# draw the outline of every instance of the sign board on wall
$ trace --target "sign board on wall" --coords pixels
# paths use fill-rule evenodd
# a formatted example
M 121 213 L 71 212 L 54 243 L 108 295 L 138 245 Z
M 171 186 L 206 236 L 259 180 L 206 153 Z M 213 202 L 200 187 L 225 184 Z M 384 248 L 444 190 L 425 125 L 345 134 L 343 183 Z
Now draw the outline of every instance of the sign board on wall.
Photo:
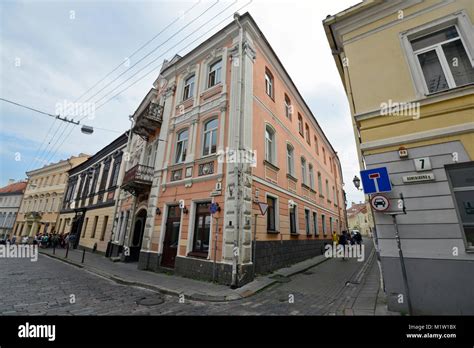
M 404 176 L 402 178 L 403 182 L 406 183 L 422 182 L 429 181 L 433 181 L 435 178 L 433 173 L 426 173 L 424 174 L 420 174 Z

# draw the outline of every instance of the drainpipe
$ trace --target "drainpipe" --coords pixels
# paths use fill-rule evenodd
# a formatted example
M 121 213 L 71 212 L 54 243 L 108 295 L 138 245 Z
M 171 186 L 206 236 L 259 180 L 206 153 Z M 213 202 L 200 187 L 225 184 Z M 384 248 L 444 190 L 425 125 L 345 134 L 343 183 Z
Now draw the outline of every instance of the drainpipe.
M 123 200 L 121 196 L 122 192 L 122 190 L 119 186 L 119 189 L 118 196 L 115 203 L 114 211 L 114 215 L 112 231 L 110 238 L 109 243 L 112 243 L 114 236 L 116 232 L 118 217 L 118 210 Z M 132 135 L 132 131 L 134 124 L 134 120 L 132 115 L 130 115 L 129 118 L 131 125 L 128 134 L 127 144 L 126 149 L 126 153 L 128 154 L 128 158 L 123 162 L 127 162 L 125 169 L 122 174 L 122 178 L 119 178 L 118 182 L 121 183 L 127 169 L 128 163 L 130 160 L 130 148 Z
M 234 169 L 236 193 L 236 216 L 237 216 L 235 228 L 234 239 L 233 261 L 232 274 L 232 279 L 231 288 L 238 288 L 238 265 L 240 249 L 240 210 L 241 212 L 240 203 L 241 197 L 240 178 L 242 166 L 239 160 L 234 163 Z M 239 21 L 240 15 L 235 12 L 234 17 L 235 22 L 239 28 L 239 42 L 238 51 L 240 64 L 239 65 L 240 70 L 239 75 L 238 108 L 238 131 L 235 145 L 237 150 L 241 151 L 241 137 L 242 129 L 241 125 L 243 113 L 242 101 L 243 89 L 244 89 L 243 80 L 243 28 Z

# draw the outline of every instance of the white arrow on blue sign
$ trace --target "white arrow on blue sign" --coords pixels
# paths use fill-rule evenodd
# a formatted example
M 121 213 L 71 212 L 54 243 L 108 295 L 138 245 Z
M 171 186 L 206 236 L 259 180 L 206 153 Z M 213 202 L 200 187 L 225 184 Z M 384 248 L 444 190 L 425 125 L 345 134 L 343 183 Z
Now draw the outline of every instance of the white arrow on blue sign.
M 392 189 L 390 180 L 387 169 L 386 167 L 379 167 L 381 168 L 376 168 L 362 171 L 360 172 L 361 176 L 362 183 L 365 194 L 369 194 L 381 192 L 390 192 Z

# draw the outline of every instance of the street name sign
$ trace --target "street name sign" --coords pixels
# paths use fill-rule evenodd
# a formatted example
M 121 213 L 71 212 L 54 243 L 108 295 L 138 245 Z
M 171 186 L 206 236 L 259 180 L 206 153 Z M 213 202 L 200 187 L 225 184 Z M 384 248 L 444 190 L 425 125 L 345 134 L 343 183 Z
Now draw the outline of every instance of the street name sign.
M 433 173 L 426 173 L 424 174 L 420 174 L 404 176 L 402 178 L 403 182 L 406 183 L 422 182 L 429 181 L 433 181 L 435 178 Z

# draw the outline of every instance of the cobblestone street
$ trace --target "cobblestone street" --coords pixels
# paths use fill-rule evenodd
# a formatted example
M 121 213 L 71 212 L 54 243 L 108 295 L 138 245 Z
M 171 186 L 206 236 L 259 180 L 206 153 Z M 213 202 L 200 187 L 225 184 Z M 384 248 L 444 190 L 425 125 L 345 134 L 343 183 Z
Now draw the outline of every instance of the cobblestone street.
M 253 296 L 240 300 L 221 302 L 196 301 L 169 295 L 163 295 L 154 291 L 135 286 L 121 285 L 85 270 L 41 254 L 36 263 L 25 259 L 2 259 L 0 279 L 0 292 L 3 296 L 0 302 L 0 315 L 198 315 L 331 315 L 374 314 L 379 288 L 379 277 L 377 264 L 374 257 L 367 263 L 350 260 L 333 259 L 267 288 Z M 371 243 L 366 243 L 366 256 L 370 255 Z

